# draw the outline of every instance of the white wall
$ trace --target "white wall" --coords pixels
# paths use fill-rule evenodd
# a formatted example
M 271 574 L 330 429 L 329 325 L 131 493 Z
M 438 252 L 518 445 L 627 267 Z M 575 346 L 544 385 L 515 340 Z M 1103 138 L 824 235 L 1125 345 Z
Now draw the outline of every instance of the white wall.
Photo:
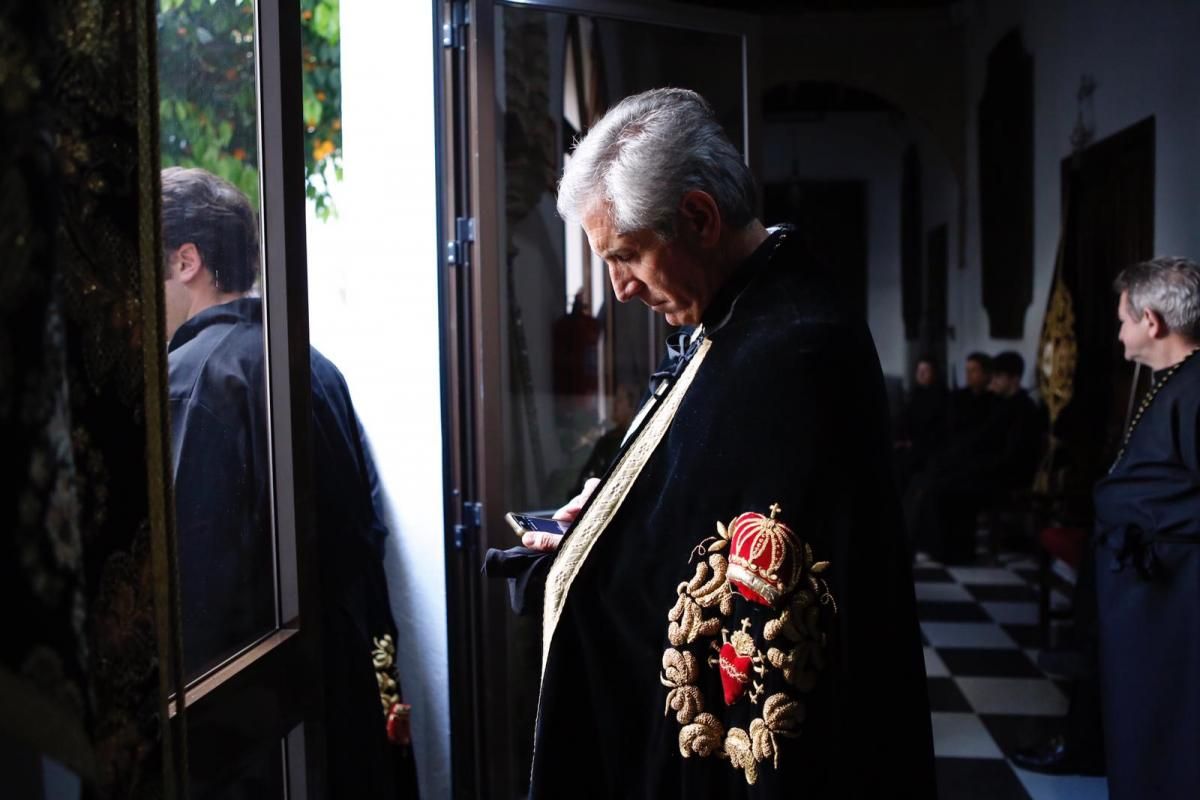
M 941 223 L 948 226 L 952 273 L 956 268 L 958 247 L 957 212 L 957 191 L 948 160 L 933 143 L 929 135 L 910 120 L 884 112 L 845 112 L 828 114 L 819 122 L 770 123 L 764 127 L 765 163 L 760 180 L 767 183 L 790 180 L 795 162 L 798 178 L 809 180 L 867 180 L 868 294 L 868 323 L 878 348 L 882 369 L 887 376 L 906 377 L 909 356 L 901 308 L 900 237 L 901 176 L 903 153 L 910 143 L 917 144 L 922 166 L 922 235 Z
M 413 736 L 422 796 L 430 799 L 450 796 L 447 628 L 444 539 L 435 154 L 433 9 L 430 3 L 377 3 L 366 0 L 343 0 L 341 6 L 344 155 L 344 181 L 332 189 L 340 217 L 326 224 L 309 220 L 310 319 L 312 343 L 342 369 L 369 438 L 389 502 L 387 569 L 391 604 L 398 630 L 398 666 L 405 700 L 413 705 Z
M 967 8 L 968 164 L 967 269 L 951 283 L 951 311 L 960 334 L 950 352 L 959 359 L 971 350 L 1017 349 L 1032 363 L 1051 282 L 1060 226 L 1060 163 L 1071 152 L 1069 137 L 1076 120 L 1076 94 L 1082 74 L 1093 75 L 1098 85 L 1094 97 L 1095 139 L 1102 139 L 1152 115 L 1156 117 L 1155 253 L 1200 257 L 1200 100 L 1200 3 L 1193 0 L 1061 0 L 1057 2 L 978 0 Z M 988 323 L 982 307 L 979 237 L 977 108 L 985 84 L 987 54 L 1013 26 L 1021 27 L 1025 48 L 1032 53 L 1034 68 L 1034 245 L 1035 275 L 1033 300 L 1026 314 L 1024 337 L 1018 341 L 993 340 L 988 334 Z

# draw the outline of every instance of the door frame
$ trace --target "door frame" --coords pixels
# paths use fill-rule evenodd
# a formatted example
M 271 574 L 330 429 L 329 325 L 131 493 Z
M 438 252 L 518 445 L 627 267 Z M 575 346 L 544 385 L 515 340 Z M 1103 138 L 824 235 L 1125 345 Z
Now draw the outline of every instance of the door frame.
M 502 356 L 504 269 L 491 261 L 500 244 L 502 201 L 497 192 L 498 126 L 495 101 L 495 6 L 574 14 L 737 36 L 741 39 L 742 132 L 747 162 L 754 174 L 761 173 L 760 22 L 751 15 L 664 2 L 632 2 L 628 0 L 441 0 L 444 51 L 441 86 L 444 99 L 442 149 L 443 223 L 443 331 L 446 398 L 447 596 L 450 654 L 451 768 L 454 798 L 488 797 L 525 776 L 514 776 L 509 759 L 488 756 L 523 743 L 506 743 L 502 703 L 508 681 L 504 633 L 508 602 L 503 583 L 480 576 L 483 555 L 489 546 L 506 547 L 514 543 L 504 519 L 505 450 L 503 393 L 505 361 Z M 657 351 L 661 338 L 646 346 Z

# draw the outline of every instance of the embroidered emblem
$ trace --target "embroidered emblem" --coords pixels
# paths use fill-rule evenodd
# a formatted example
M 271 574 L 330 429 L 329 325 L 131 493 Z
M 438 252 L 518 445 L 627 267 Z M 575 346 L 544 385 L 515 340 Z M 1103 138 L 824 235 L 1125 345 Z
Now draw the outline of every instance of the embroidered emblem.
M 824 660 L 825 635 L 821 628 L 823 606 L 836 614 L 837 606 L 822 575 L 830 562 L 814 562 L 812 550 L 778 516 L 782 509 L 774 503 L 768 517 L 751 512 L 736 516 L 728 526 L 717 522 L 717 536 L 705 540 L 693 550 L 694 576 L 677 586 L 677 601 L 668 613 L 668 648 L 663 655 L 660 681 L 668 690 L 664 715 L 673 712 L 680 726 L 679 749 L 683 758 L 717 756 L 742 772 L 748 784 L 756 783 L 762 763 L 768 761 L 777 768 L 781 738 L 798 737 L 805 714 L 804 704 L 790 692 L 808 692 L 814 687 Z M 726 727 L 718 716 L 705 708 L 700 658 L 690 648 L 707 639 L 709 652 L 703 663 L 718 673 L 726 708 L 743 702 L 762 707 L 747 728 Z M 736 595 L 776 613 L 759 628 L 763 647 L 753 633 L 755 622 L 746 615 L 732 633 L 722 623 L 734 615 Z M 775 672 L 782 681 L 785 690 L 768 692 L 768 675 Z

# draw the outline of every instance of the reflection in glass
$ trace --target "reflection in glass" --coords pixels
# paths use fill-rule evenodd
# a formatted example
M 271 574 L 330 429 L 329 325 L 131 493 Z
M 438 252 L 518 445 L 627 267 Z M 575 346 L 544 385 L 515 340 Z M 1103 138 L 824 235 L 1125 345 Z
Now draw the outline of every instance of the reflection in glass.
M 260 267 L 257 102 L 254 56 L 254 4 L 237 0 L 161 0 L 159 17 L 160 113 L 162 128 L 162 218 L 164 301 L 168 341 L 168 389 L 183 632 L 184 671 L 191 680 L 277 628 L 276 587 L 271 509 L 271 479 Z
M 283 741 L 274 741 L 252 751 L 238 763 L 231 765 L 224 778 L 210 783 L 199 781 L 193 776 L 190 782 L 189 795 L 194 800 L 283 800 L 288 795 L 285 791 L 285 749 Z
M 162 166 L 199 166 L 233 183 L 259 208 L 254 26 L 255 6 L 252 0 L 159 0 L 158 35 L 161 153 Z M 339 0 L 300 0 L 302 58 L 306 193 L 321 220 L 336 212 L 331 186 L 341 175 L 342 145 Z
M 496 6 L 497 102 L 503 117 L 503 159 L 497 180 L 506 200 L 499 257 L 505 265 L 505 324 L 508 470 L 507 507 L 517 509 L 558 508 L 589 477 L 601 474 L 613 458 L 662 349 L 663 326 L 641 303 L 619 304 L 614 300 L 604 263 L 592 253 L 581 227 L 564 225 L 555 210 L 555 187 L 572 145 L 608 107 L 628 95 L 659 86 L 684 86 L 699 91 L 712 104 L 735 145 L 742 147 L 743 125 L 740 37 L 529 9 Z

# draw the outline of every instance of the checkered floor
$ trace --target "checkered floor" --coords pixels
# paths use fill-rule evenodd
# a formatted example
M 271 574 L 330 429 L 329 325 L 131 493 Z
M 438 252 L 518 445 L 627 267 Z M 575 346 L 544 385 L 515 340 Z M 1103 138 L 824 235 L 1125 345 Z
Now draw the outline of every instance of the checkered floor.
M 1109 797 L 1104 778 L 1042 775 L 1014 768 L 1008 757 L 1013 751 L 1058 733 L 1058 718 L 1067 710 L 1067 683 L 1047 677 L 1037 666 L 1037 597 L 1034 587 L 1036 564 L 1020 557 L 1003 557 L 997 567 L 944 567 L 928 561 L 914 566 L 919 617 L 924 641 L 940 800 L 1093 800 Z

